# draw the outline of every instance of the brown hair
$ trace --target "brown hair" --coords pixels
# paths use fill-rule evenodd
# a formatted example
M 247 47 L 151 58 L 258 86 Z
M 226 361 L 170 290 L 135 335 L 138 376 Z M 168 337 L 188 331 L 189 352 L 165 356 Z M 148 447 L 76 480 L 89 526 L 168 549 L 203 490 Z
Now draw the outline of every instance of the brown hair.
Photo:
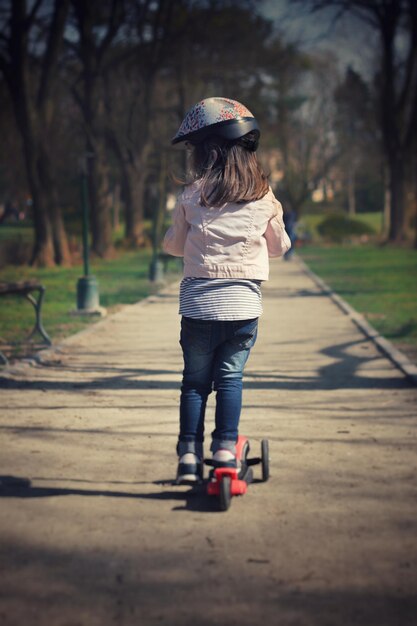
M 257 200 L 265 196 L 269 188 L 268 180 L 258 161 L 254 148 L 256 144 L 256 138 L 251 137 L 252 133 L 249 133 L 235 142 L 216 136 L 210 136 L 198 143 L 193 145 L 192 168 L 193 181 L 197 180 L 201 181 L 201 197 L 200 201 L 203 206 L 220 206 L 227 202 L 247 202 Z

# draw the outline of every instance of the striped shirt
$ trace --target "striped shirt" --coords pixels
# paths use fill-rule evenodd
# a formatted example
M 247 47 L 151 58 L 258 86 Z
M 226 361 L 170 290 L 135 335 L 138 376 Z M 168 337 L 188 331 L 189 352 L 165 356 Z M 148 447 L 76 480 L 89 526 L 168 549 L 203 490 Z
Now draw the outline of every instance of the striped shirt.
M 213 320 L 237 320 L 252 319 L 260 316 L 263 312 L 262 305 L 261 281 L 248 279 L 198 278 L 187 277 L 183 279 L 180 285 L 179 303 L 180 301 L 179 314 L 196 319 Z

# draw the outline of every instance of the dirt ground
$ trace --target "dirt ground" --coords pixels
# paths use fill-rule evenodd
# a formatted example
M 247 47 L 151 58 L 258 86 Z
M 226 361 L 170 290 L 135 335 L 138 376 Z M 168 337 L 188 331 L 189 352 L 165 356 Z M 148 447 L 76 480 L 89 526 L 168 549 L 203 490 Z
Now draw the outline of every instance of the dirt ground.
M 297 262 L 276 262 L 272 266 L 271 280 L 263 286 L 265 312 L 261 319 L 259 338 L 248 363 L 245 380 L 241 432 L 250 438 L 254 455 L 258 455 L 261 438 L 269 438 L 271 453 L 271 476 L 268 482 L 255 481 L 244 497 L 234 498 L 230 510 L 222 513 L 203 490 L 173 486 L 182 358 L 178 342 L 177 285 L 142 303 L 128 307 L 62 344 L 57 351 L 43 352 L 42 363 L 21 363 L 0 374 L 0 624 L 4 626 L 217 625 L 342 626 L 414 626 L 417 622 L 417 389 L 376 348 L 311 280 Z M 207 415 L 207 445 L 213 421 L 215 399 L 211 396 Z

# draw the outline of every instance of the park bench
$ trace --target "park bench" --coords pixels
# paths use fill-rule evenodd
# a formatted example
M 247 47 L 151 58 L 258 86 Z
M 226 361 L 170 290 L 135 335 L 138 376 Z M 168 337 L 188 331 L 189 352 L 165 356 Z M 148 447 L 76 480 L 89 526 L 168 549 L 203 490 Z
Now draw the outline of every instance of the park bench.
M 0 280 L 0 296 L 16 295 L 25 297 L 33 305 L 35 312 L 35 323 L 33 328 L 26 339 L 29 340 L 38 332 L 42 337 L 46 345 L 51 345 L 52 343 L 42 324 L 42 305 L 44 296 L 45 288 L 44 286 L 36 281 L 30 280 L 32 281 L 22 281 L 13 283 L 1 282 Z M 0 363 L 7 365 L 8 363 L 7 357 L 0 351 Z M 37 292 L 37 295 L 31 295 Z

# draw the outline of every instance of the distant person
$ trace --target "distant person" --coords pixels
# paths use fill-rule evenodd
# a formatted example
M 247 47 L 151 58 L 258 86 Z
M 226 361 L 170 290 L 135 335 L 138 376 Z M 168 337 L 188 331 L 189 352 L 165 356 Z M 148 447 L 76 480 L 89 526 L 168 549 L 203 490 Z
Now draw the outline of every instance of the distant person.
M 236 450 L 242 399 L 242 378 L 244 368 L 257 337 L 258 319 L 262 312 L 261 282 L 268 279 L 269 257 L 280 257 L 290 248 L 290 241 L 283 224 L 281 204 L 276 200 L 255 154 L 260 134 L 256 119 L 244 105 L 226 98 L 210 98 L 197 103 L 187 114 L 171 143 L 185 142 L 192 156 L 192 177 L 179 197 L 173 215 L 173 223 L 164 237 L 163 250 L 171 255 L 184 257 L 184 276 L 180 288 L 181 337 L 184 365 L 180 402 L 180 428 L 177 449 L 178 457 L 177 484 L 199 481 L 202 476 L 205 409 L 208 396 L 214 387 L 216 394 L 215 429 L 212 434 L 211 448 L 214 467 L 237 467 Z
M 283 219 L 284 221 L 286 232 L 287 232 L 291 242 L 291 247 L 284 255 L 284 260 L 291 260 L 292 256 L 293 256 L 297 239 L 296 227 L 297 223 L 297 213 L 293 209 L 289 209 L 284 211 Z
M 17 204 L 13 201 L 7 200 L 5 204 L 3 213 L 0 218 L 0 225 L 8 221 L 19 221 L 20 217 L 19 214 L 19 210 Z

